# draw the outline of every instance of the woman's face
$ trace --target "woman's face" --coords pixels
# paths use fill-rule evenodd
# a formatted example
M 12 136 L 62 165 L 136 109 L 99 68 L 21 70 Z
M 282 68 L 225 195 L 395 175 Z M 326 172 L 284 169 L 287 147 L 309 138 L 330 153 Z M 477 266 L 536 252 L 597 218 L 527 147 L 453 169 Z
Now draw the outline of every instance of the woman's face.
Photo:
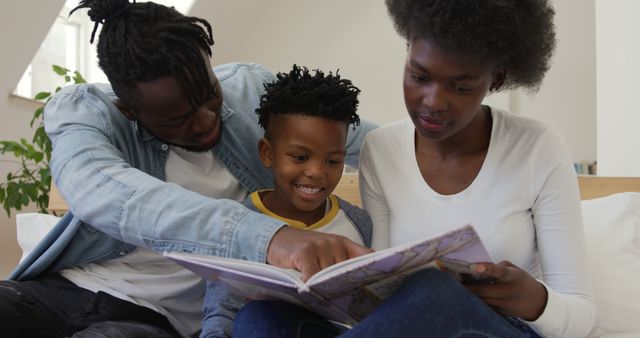
M 408 54 L 405 67 L 403 84 L 405 105 L 418 133 L 423 137 L 436 141 L 444 141 L 454 137 L 464 137 L 462 132 L 477 115 L 481 110 L 481 103 L 491 87 L 497 88 L 501 85 L 504 78 L 504 71 L 494 65 L 486 64 L 465 56 L 449 52 L 433 45 L 425 39 L 414 39 L 409 42 Z

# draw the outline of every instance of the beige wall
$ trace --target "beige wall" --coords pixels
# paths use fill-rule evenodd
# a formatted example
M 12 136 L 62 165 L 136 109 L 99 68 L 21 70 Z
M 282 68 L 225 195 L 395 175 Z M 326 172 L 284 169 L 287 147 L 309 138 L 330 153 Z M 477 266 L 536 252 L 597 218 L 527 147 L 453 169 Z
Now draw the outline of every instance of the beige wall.
M 384 1 L 358 0 L 287 0 L 269 1 L 247 0 L 221 0 L 217 1 L 197 1 L 189 14 L 206 18 L 213 24 L 215 41 L 214 64 L 241 61 L 262 63 L 274 71 L 286 71 L 294 63 L 330 70 L 340 69 L 341 74 L 351 79 L 362 89 L 360 111 L 361 116 L 381 124 L 385 124 L 405 117 L 401 86 L 401 77 L 406 48 L 405 43 L 395 32 L 386 12 Z M 595 121 L 595 55 L 594 0 L 555 0 L 558 46 L 551 69 L 539 93 L 532 97 L 522 93 L 502 93 L 488 97 L 487 102 L 552 124 L 564 135 L 575 161 L 596 160 Z
M 533 97 L 521 93 L 518 102 L 514 104 L 520 107 L 517 111 L 523 114 L 546 122 L 556 127 L 565 138 L 573 157 L 574 161 L 596 160 L 596 92 L 595 2 L 594 0 L 552 0 L 556 11 L 556 24 L 558 44 L 551 68 L 540 91 Z
M 336 0 L 315 1 L 311 0 L 290 0 L 268 1 L 244 0 L 228 1 L 198 1 L 189 14 L 206 18 L 213 24 L 215 43 L 214 50 L 214 64 L 242 61 L 260 63 L 275 72 L 289 70 L 294 63 L 327 71 L 339 69 L 343 76 L 350 79 L 361 89 L 359 113 L 365 118 L 383 125 L 406 117 L 401 87 L 402 75 L 407 43 L 397 35 L 387 15 L 383 1 L 357 0 L 346 1 Z M 504 107 L 508 107 L 508 94 L 497 94 L 489 101 Z M 242 16 L 247 20 L 237 20 Z
M 0 123 L 0 139 L 18 139 L 22 137 L 30 139 L 32 134 L 28 124 L 36 107 L 34 103 L 15 98 L 9 96 L 28 65 L 63 5 L 64 0 L 52 0 L 42 1 L 26 0 L 24 1 L 11 1 L 3 2 L 3 8 L 0 12 L 0 41 L 2 41 L 3 54 L 0 67 L 0 115 L 2 123 Z M 20 252 L 16 243 L 15 228 L 15 214 L 10 220 L 4 212 L 0 209 L 0 278 L 5 277 L 20 258 Z M 15 164 L 6 161 L 11 157 L 4 157 L 0 163 L 0 179 L 4 180 L 8 172 L 16 168 Z
M 616 176 L 640 176 L 640 139 L 638 129 L 640 125 L 640 102 L 635 98 L 638 94 L 638 80 L 640 76 L 640 44 L 637 35 L 640 29 L 637 17 L 640 10 L 640 1 L 634 0 L 597 0 L 597 17 L 596 21 L 598 29 L 597 40 L 598 50 L 597 54 L 598 84 L 597 96 L 598 106 L 598 136 L 597 146 L 599 157 L 598 171 L 605 175 Z

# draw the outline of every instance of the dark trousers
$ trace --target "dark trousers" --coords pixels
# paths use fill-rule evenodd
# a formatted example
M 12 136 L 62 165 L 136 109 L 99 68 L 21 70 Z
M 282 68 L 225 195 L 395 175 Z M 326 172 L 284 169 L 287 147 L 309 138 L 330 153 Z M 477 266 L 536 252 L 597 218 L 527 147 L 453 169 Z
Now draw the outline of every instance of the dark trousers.
M 117 298 L 103 292 L 95 293 L 79 287 L 57 274 L 49 274 L 27 281 L 0 281 L 0 335 L 7 338 L 20 337 L 119 337 L 180 337 L 164 316 L 150 309 Z

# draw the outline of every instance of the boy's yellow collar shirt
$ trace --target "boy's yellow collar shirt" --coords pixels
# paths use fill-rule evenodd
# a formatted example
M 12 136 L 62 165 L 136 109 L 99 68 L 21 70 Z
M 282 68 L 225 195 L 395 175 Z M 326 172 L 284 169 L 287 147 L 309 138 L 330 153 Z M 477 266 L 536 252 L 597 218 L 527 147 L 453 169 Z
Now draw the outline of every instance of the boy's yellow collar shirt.
M 276 214 L 267 208 L 263 203 L 260 197 L 260 193 L 272 191 L 274 189 L 266 189 L 262 190 L 256 191 L 250 195 L 251 200 L 255 207 L 262 213 L 266 215 L 283 221 L 293 228 L 305 230 L 316 230 L 334 220 L 339 210 L 339 203 L 337 197 L 334 195 L 330 195 L 327 200 L 329 206 L 323 218 L 313 224 L 308 226 L 304 223 L 299 221 L 283 217 Z

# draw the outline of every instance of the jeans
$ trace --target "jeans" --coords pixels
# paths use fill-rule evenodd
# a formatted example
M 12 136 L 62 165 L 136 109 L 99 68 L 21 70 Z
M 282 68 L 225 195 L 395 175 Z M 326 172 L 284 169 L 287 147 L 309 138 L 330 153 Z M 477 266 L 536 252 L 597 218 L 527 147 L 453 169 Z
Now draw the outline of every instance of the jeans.
M 428 269 L 415 274 L 386 301 L 371 314 L 351 329 L 341 328 L 302 308 L 279 301 L 253 301 L 244 306 L 238 314 L 234 323 L 234 337 L 297 337 L 301 338 L 338 337 L 344 338 L 361 337 L 510 337 L 537 337 L 539 336 L 524 323 L 514 323 L 494 311 L 480 299 L 447 274 L 434 269 Z
M 180 337 L 164 316 L 152 310 L 117 298 L 103 292 L 95 293 L 79 287 L 57 274 L 43 276 L 27 281 L 0 281 L 0 332 L 2 337 L 71 337 L 75 338 L 90 337 L 130 338 L 137 337 L 151 337 L 172 338 Z
M 233 338 L 244 337 L 280 337 L 284 338 L 291 337 L 318 338 L 335 337 L 346 330 L 346 327 L 331 323 L 320 316 L 306 309 L 293 304 L 282 301 L 272 300 L 266 300 L 262 301 L 253 301 L 244 306 L 237 315 L 233 327 Z

